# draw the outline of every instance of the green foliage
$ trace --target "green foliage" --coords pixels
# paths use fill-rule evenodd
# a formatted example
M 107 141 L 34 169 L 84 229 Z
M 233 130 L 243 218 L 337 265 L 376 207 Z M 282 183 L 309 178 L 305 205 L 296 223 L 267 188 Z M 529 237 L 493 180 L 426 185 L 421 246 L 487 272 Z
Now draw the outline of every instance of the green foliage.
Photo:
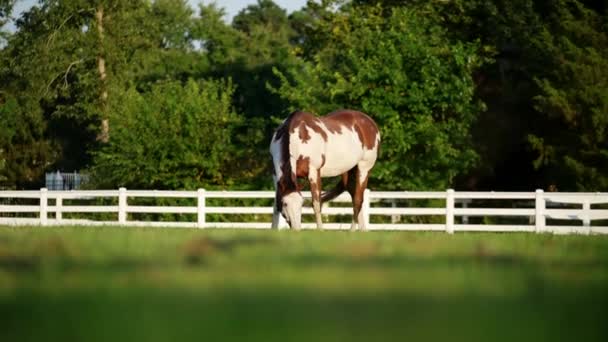
M 586 0 L 563 0 L 544 2 L 529 0 L 453 0 L 449 1 L 339 0 L 309 1 L 303 9 L 290 14 L 270 0 L 260 0 L 242 10 L 230 24 L 224 21 L 224 10 L 214 4 L 200 4 L 196 16 L 188 1 L 40 0 L 16 21 L 17 32 L 4 33 L 15 0 L 0 0 L 0 162 L 5 164 L 0 173 L 3 187 L 30 188 L 39 186 L 44 171 L 96 169 L 106 172 L 107 186 L 169 187 L 224 186 L 254 189 L 271 187 L 267 147 L 277 120 L 293 109 L 303 109 L 322 114 L 344 107 L 362 110 L 377 119 L 384 139 L 380 159 L 371 179 L 373 189 L 444 189 L 449 186 L 480 190 L 527 190 L 555 185 L 561 190 L 604 190 L 608 188 L 607 97 L 608 43 L 606 5 Z M 163 171 L 141 184 L 134 181 L 136 165 L 123 174 L 111 173 L 113 162 L 108 156 L 134 143 L 129 160 L 140 160 L 134 146 L 157 146 L 159 152 L 170 145 L 151 133 L 136 141 L 124 132 L 145 114 L 152 133 L 170 126 L 166 118 L 176 116 L 178 96 L 194 96 L 189 80 L 206 80 L 199 93 L 209 86 L 224 95 L 232 109 L 228 110 L 223 99 L 184 100 L 194 113 L 203 114 L 196 104 L 218 103 L 218 113 L 231 112 L 226 127 L 212 120 L 213 138 L 222 131 L 231 139 L 211 147 L 201 147 L 213 140 L 199 140 L 197 149 L 206 156 L 202 163 L 183 147 L 155 160 L 164 160 Z M 170 176 L 180 162 L 191 166 Z M 230 162 L 218 162 L 217 155 L 228 155 Z M 148 108 L 146 113 L 138 113 L 138 108 Z M 231 83 L 211 80 L 232 79 Z
M 137 9 L 125 16 L 120 25 L 108 27 L 116 35 L 105 40 L 113 44 L 116 56 L 108 61 L 116 72 L 116 77 L 129 85 L 134 85 L 139 89 L 146 89 L 156 81 L 178 80 L 185 81 L 190 77 L 202 73 L 208 66 L 209 62 L 195 50 L 195 42 L 198 37 L 193 33 L 197 24 L 193 16 L 194 12 L 188 5 L 187 1 L 158 0 L 151 3 L 149 7 L 141 6 L 145 10 Z M 109 58 L 115 53 L 109 53 Z
M 41 114 L 31 102 L 19 102 L 16 98 L 10 97 L 0 104 L 0 188 L 17 188 L 38 187 L 44 175 L 51 153 L 51 144 L 44 136 L 45 123 Z
M 131 7 L 123 2 L 109 0 L 92 3 L 88 1 L 73 0 L 69 1 L 42 1 L 27 12 L 17 22 L 18 31 L 10 38 L 8 46 L 1 51 L 0 78 L 2 82 L 2 91 L 16 98 L 20 104 L 28 103 L 20 109 L 27 118 L 40 117 L 30 125 L 38 125 L 30 128 L 38 135 L 53 142 L 53 152 L 40 157 L 46 162 L 43 168 L 82 169 L 89 161 L 89 152 L 97 146 L 96 137 L 100 131 L 100 122 L 105 116 L 102 95 L 106 90 L 107 83 L 118 84 L 124 79 L 125 70 L 124 53 L 112 43 L 119 43 L 125 47 L 138 46 L 131 41 L 116 39 L 116 32 L 110 27 L 126 27 L 125 20 L 137 17 L 143 17 L 137 3 L 131 2 Z M 104 40 L 100 36 L 95 17 L 97 10 L 104 6 L 108 9 L 105 13 Z M 105 73 L 110 81 L 101 79 L 98 60 L 103 57 L 106 63 Z M 34 171 L 14 170 L 22 180 L 26 172 Z M 36 149 L 37 141 L 32 141 L 29 149 Z M 134 30 L 115 30 L 125 34 Z M 133 19 L 130 26 L 136 26 Z
M 250 33 L 256 27 L 262 25 L 267 26 L 271 29 L 276 30 L 283 30 L 288 24 L 286 11 L 271 0 L 258 0 L 256 4 L 247 6 L 247 7 L 239 12 L 234 18 L 232 24 L 233 27 L 238 30 L 245 33 Z
M 539 155 L 535 166 L 548 169 L 550 176 L 564 188 L 581 191 L 608 191 L 608 38 L 605 19 L 588 9 L 578 2 L 564 0 L 554 11 L 542 33 L 534 41 L 548 65 L 546 72 L 540 74 L 536 80 L 540 92 L 535 98 L 535 108 L 546 118 L 546 123 L 553 131 L 543 137 L 531 134 L 530 139 Z
M 276 91 L 288 100 L 292 107 L 310 110 L 317 113 L 326 113 L 337 108 L 356 108 L 368 113 L 375 119 L 381 128 L 383 140 L 380 160 L 371 179 L 385 189 L 443 189 L 451 184 L 454 176 L 471 168 L 476 160 L 469 133 L 470 126 L 483 107 L 474 97 L 475 88 L 471 74 L 481 65 L 482 59 L 477 55 L 478 43 L 451 42 L 430 7 L 421 9 L 369 7 L 351 8 L 323 19 L 318 27 L 317 37 L 326 44 L 312 55 L 312 60 L 304 62 L 288 74 L 277 72 L 282 78 L 283 83 Z
M 6 175 L 5 177 L 4 175 L 6 168 L 6 161 L 4 158 L 4 151 L 2 150 L 0 150 L 0 184 L 2 184 L 3 181 L 4 183 L 7 179 Z M 0 185 L 0 188 L 3 188 L 2 185 Z
M 562 1 L 542 2 L 530 0 L 505 0 L 482 1 L 456 0 L 436 3 L 444 24 L 453 39 L 468 41 L 480 40 L 484 50 L 495 54 L 495 62 L 487 64 L 476 73 L 477 94 L 487 105 L 488 109 L 482 113 L 472 131 L 476 148 L 481 158 L 480 167 L 469 174 L 467 182 L 480 189 L 528 190 L 534 188 L 556 188 L 566 191 L 586 190 L 595 191 L 606 189 L 606 183 L 600 175 L 606 174 L 606 161 L 602 154 L 602 139 L 590 138 L 602 132 L 601 124 L 590 123 L 603 121 L 603 85 L 601 81 L 605 70 L 606 32 L 606 6 L 592 1 Z M 577 124 L 567 122 L 573 116 L 577 117 Z M 378 1 L 395 5 L 395 1 Z M 591 112 L 598 112 L 594 119 Z
M 5 42 L 6 37 L 10 34 L 4 30 L 4 26 L 8 21 L 13 7 L 16 0 L 0 0 L 0 46 L 6 43 Z
M 98 187 L 115 188 L 119 186 L 143 189 L 195 189 L 200 187 L 209 188 L 232 185 L 234 182 L 225 171 L 230 169 L 233 158 L 231 147 L 232 131 L 237 123 L 237 117 L 232 110 L 231 103 L 233 87 L 230 81 L 203 81 L 199 83 L 189 79 L 185 84 L 174 81 L 153 85 L 149 91 L 141 93 L 133 88 L 115 98 L 112 104 L 111 117 L 115 124 L 110 142 L 95 154 L 94 165 L 92 169 L 93 177 Z
M 288 63 L 290 46 L 289 42 L 291 31 L 286 12 L 271 1 L 261 1 L 256 4 L 249 6 L 234 17 L 232 25 L 228 25 L 222 20 L 223 12 L 214 5 L 201 6 L 200 11 L 201 19 L 196 21 L 194 34 L 201 43 L 205 56 L 209 61 L 209 68 L 206 72 L 207 75 L 232 78 L 236 86 L 234 104 L 238 111 L 247 117 L 262 121 L 267 120 L 269 115 L 285 105 L 277 95 L 273 94 L 266 89 L 266 83 L 278 84 L 277 79 L 272 72 L 273 67 L 284 69 L 284 64 Z
M 223 12 L 212 5 L 201 6 L 201 19 L 197 21 L 195 33 L 202 43 L 205 52 L 204 56 L 209 59 L 209 68 L 204 75 L 214 77 L 231 78 L 236 86 L 233 98 L 234 107 L 245 119 L 235 132 L 234 144 L 238 146 L 238 164 L 242 170 L 238 187 L 254 189 L 268 188 L 272 186 L 270 168 L 268 157 L 268 141 L 274 128 L 270 121 L 271 116 L 283 110 L 288 104 L 276 94 L 268 90 L 267 85 L 278 86 L 280 80 L 272 73 L 273 67 L 285 71 L 293 61 L 293 57 L 290 53 L 290 40 L 293 35 L 286 12 L 271 1 L 263 0 L 247 7 L 235 16 L 231 25 L 227 25 L 222 19 Z M 226 170 L 229 174 L 234 171 Z
M 236 104 L 246 116 L 251 117 L 257 116 L 268 119 L 269 113 L 285 105 L 277 95 L 270 92 L 266 88 L 266 84 L 278 85 L 278 79 L 272 72 L 273 67 L 284 70 L 291 61 L 290 51 L 291 47 L 290 42 L 292 31 L 285 11 L 269 0 L 261 0 L 255 5 L 251 5 L 239 13 L 233 20 L 232 26 L 241 33 L 241 57 L 236 64 L 226 66 L 228 74 L 232 76 L 239 86 L 236 93 L 240 99 Z
M 204 52 L 204 58 L 208 59 L 210 68 L 218 64 L 235 63 L 240 57 L 239 45 L 242 38 L 242 33 L 228 25 L 223 20 L 225 12 L 214 3 L 207 5 L 201 4 L 199 8 L 199 20 L 195 21 L 192 33 L 195 38 L 201 44 L 201 48 Z
M 10 38 L 8 46 L 0 52 L 0 94 L 13 97 L 22 105 L 15 114 L 38 119 L 29 121 L 30 129 L 37 133 L 28 147 L 22 144 L 21 148 L 38 150 L 41 155 L 36 159 L 45 161 L 42 168 L 71 170 L 80 170 L 90 165 L 92 152 L 99 148 L 102 119 L 108 119 L 108 102 L 131 87 L 145 90 L 159 80 L 184 80 L 199 72 L 205 62 L 194 49 L 190 32 L 193 25 L 192 11 L 186 1 L 119 1 L 109 0 L 91 1 L 72 0 L 68 1 L 42 1 L 24 14 L 17 23 L 18 31 Z M 40 177 L 40 171 L 23 169 L 14 169 L 16 177 L 9 177 L 9 182 L 26 183 L 27 173 L 34 173 Z M 47 140 L 53 144 L 53 150 L 36 148 Z M 26 125 L 27 121 L 16 120 L 17 124 Z M 102 21 L 98 22 L 98 14 L 102 14 Z M 109 131 L 114 126 L 109 120 Z M 0 145 L 6 151 L 10 146 Z
M 0 0 L 0 19 L 5 20 L 9 17 L 16 0 Z

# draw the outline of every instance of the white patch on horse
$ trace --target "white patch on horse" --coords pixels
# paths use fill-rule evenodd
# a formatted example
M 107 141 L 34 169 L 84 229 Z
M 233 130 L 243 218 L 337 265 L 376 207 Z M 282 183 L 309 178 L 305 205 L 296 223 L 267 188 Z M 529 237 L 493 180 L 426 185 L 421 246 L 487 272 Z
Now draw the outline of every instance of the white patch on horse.
M 321 125 L 328 137 L 328 141 L 325 145 L 325 164 L 321 169 L 321 177 L 334 177 L 349 171 L 355 165 L 361 160 L 364 154 L 364 149 L 357 133 L 349 127 L 342 126 L 341 131 L 332 133 L 325 125 Z
M 313 130 L 306 126 L 304 126 L 309 139 L 303 141 L 300 137 L 300 127 L 294 130 L 294 132 L 290 133 L 290 152 L 292 171 L 296 173 L 296 162 L 300 157 L 305 159 L 308 158 L 309 162 L 309 167 L 312 169 L 318 169 L 322 166 L 323 162 L 322 154 L 318 151 L 323 151 L 325 143 L 322 136 Z
M 380 141 L 380 137 L 381 136 L 377 135 L 374 147 L 371 149 L 364 148 L 364 152 L 360 162 L 357 164 L 359 171 L 359 175 L 358 179 L 360 186 L 366 180 L 370 171 L 373 167 L 377 158 L 378 154 L 378 148 Z
M 358 215 L 356 224 L 358 225 L 359 229 L 363 230 L 367 230 L 366 221 L 365 222 L 366 214 L 366 209 L 365 197 L 364 197 L 362 205 Z
M 303 197 L 300 193 L 296 191 L 289 194 L 283 197 L 283 205 L 282 212 L 283 216 L 287 219 L 289 224 L 295 229 L 300 229 L 301 217 L 303 201 Z

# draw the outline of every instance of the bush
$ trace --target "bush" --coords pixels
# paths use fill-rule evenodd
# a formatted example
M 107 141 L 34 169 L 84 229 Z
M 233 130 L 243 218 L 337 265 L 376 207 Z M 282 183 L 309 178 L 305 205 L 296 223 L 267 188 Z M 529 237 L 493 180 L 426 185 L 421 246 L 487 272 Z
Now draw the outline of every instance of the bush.
M 93 186 L 99 188 L 114 188 L 122 186 L 129 188 L 154 189 L 195 189 L 199 187 L 212 188 L 216 186 L 228 185 L 233 181 L 222 173 L 223 168 L 232 161 L 233 149 L 231 134 L 239 119 L 232 109 L 231 100 L 234 89 L 230 80 L 207 80 L 199 83 L 189 79 L 185 84 L 174 81 L 155 85 L 148 91 L 142 94 L 133 88 L 115 99 L 110 108 L 111 116 L 110 142 L 94 155 L 94 164 L 91 170 Z

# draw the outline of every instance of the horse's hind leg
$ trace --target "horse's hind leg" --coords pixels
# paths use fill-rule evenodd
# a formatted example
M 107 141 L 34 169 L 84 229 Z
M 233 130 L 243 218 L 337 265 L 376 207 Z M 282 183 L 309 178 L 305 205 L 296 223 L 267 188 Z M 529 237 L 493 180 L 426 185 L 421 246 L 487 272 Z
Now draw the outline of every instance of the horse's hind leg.
M 358 225 L 360 230 L 367 230 L 365 216 L 366 213 L 362 210 L 363 206 L 364 198 L 364 193 L 367 186 L 369 170 L 367 169 L 362 169 L 360 164 L 354 169 L 355 177 L 350 177 L 354 180 L 349 184 L 349 193 L 350 191 L 353 203 L 353 222 L 350 230 L 356 230 Z
M 358 171 L 357 170 L 357 166 L 348 171 L 346 188 L 350 195 L 352 200 L 353 206 L 353 214 L 351 227 L 351 231 L 357 230 L 357 217 L 360 209 L 357 205 L 357 175 Z
M 319 170 L 310 170 L 309 175 L 309 180 L 311 192 L 313 208 L 315 216 L 317 227 L 318 229 L 322 229 L 321 203 L 321 179 Z
M 321 202 L 324 203 L 330 201 L 334 199 L 340 195 L 347 189 L 348 177 L 348 172 L 347 172 L 343 174 L 342 174 L 341 178 L 338 182 L 334 188 L 322 194 L 321 198 Z

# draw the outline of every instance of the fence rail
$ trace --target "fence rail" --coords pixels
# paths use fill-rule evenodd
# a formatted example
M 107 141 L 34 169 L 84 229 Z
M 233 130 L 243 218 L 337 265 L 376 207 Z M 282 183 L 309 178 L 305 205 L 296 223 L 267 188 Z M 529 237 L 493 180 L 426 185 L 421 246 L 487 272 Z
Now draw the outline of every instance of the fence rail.
M 406 192 L 366 191 L 365 214 L 371 230 L 424 230 L 454 232 L 466 231 L 584 233 L 608 234 L 608 193 L 546 193 L 541 190 L 534 192 L 457 192 L 450 189 L 444 192 Z M 268 202 L 275 197 L 272 191 L 182 191 L 132 190 L 122 188 L 115 190 L 87 190 L 49 191 L 45 188 L 34 191 L 0 191 L 0 225 L 92 225 L 148 226 L 206 228 L 271 228 L 270 220 L 273 210 L 272 205 L 208 205 L 208 200 L 231 199 Z M 184 221 L 136 220 L 136 214 L 172 214 L 196 216 L 196 220 Z M 133 201 L 138 198 L 157 198 L 190 199 L 191 205 L 142 205 Z M 348 206 L 324 205 L 323 216 L 352 215 L 352 209 Z M 325 229 L 349 229 L 350 223 L 324 223 Z M 112 214 L 113 219 L 86 218 L 85 215 L 96 214 Z M 496 224 L 496 221 L 519 217 L 519 223 Z M 434 217 L 420 222 L 402 222 L 412 217 Z M 229 218 L 238 215 L 250 215 L 244 223 Z M 334 202 L 350 202 L 350 195 L 342 194 Z M 111 204 L 100 204 L 94 200 L 102 198 L 110 199 Z M 89 205 L 67 203 L 72 200 L 93 202 Z M 312 207 L 304 207 L 303 215 L 313 215 Z M 80 218 L 65 218 L 64 214 L 79 214 Z M 210 222 L 209 217 L 222 215 L 221 220 Z M 303 223 L 303 228 L 315 228 L 315 223 Z M 424 206 L 413 206 L 414 202 L 423 202 Z M 305 197 L 311 198 L 309 193 L 304 193 Z M 287 227 L 283 221 L 280 227 Z

